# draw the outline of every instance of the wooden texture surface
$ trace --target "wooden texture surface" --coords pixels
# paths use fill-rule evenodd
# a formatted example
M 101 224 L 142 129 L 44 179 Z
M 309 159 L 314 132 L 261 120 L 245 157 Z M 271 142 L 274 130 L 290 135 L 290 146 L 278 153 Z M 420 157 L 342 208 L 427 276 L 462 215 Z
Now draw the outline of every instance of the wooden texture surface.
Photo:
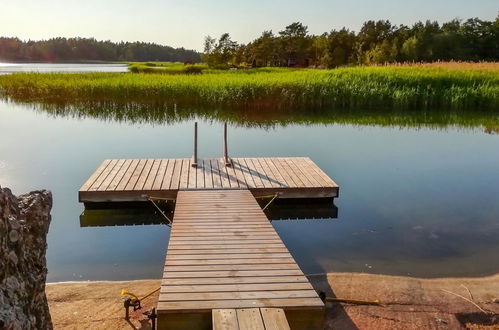
M 314 163 L 308 157 L 296 157 L 292 158 L 231 158 L 232 167 L 225 166 L 222 159 L 198 159 L 198 167 L 192 167 L 192 159 L 106 159 L 81 187 L 79 193 L 80 202 L 136 201 L 147 200 L 148 197 L 170 197 L 174 198 L 179 190 L 219 190 L 250 189 L 254 195 L 260 195 L 280 193 L 284 197 L 338 197 L 338 185 Z
M 246 309 L 216 309 L 212 311 L 212 316 L 213 330 L 289 330 L 290 328 L 283 310 L 278 308 L 248 308 Z
M 323 304 L 283 243 L 249 190 L 220 190 L 188 191 L 180 190 L 178 194 L 166 259 L 158 305 L 158 313 L 179 313 L 207 311 L 216 309 L 261 308 L 273 307 L 282 308 L 322 308 Z M 221 324 L 219 329 L 226 329 L 225 325 L 233 323 L 238 318 L 235 313 L 224 311 L 213 317 Z M 280 322 L 275 315 L 269 315 L 266 322 L 272 324 Z M 243 319 L 252 315 L 244 315 Z

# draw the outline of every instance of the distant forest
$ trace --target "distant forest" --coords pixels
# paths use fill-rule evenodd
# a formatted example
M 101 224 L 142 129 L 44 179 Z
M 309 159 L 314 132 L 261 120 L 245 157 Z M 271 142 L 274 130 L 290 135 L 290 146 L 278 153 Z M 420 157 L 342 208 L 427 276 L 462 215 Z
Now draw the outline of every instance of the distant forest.
M 236 65 L 259 66 L 285 66 L 330 68 L 348 65 L 379 64 L 401 62 L 428 62 L 453 60 L 458 61 L 499 61 L 499 16 L 493 21 L 488 21 L 472 18 L 464 21 L 457 19 L 441 24 L 435 21 L 418 22 L 411 27 L 404 25 L 394 25 L 389 20 L 369 21 L 365 22 L 358 34 L 345 28 L 320 35 L 310 35 L 306 26 L 299 22 L 295 22 L 276 34 L 271 31 L 264 31 L 260 37 L 245 45 L 233 41 L 228 33 L 223 34 L 218 40 L 209 36 L 205 38 L 203 60 L 212 66 Z
M 47 40 L 35 41 L 23 41 L 17 38 L 10 38 L 0 37 L 0 60 L 7 61 L 32 61 L 53 62 L 76 61 L 160 61 L 201 62 L 200 54 L 193 50 L 189 50 L 182 48 L 175 48 L 152 43 L 138 42 L 124 42 L 98 41 L 92 38 L 55 38 Z

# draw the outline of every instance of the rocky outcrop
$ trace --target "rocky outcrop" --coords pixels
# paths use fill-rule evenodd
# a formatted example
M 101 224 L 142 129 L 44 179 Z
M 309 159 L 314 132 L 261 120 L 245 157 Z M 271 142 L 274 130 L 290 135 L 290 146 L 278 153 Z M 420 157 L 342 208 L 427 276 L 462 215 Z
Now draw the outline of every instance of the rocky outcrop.
M 52 205 L 52 195 L 48 190 L 36 191 L 20 196 L 14 196 L 9 189 L 0 187 L 0 321 L 0 329 L 53 329 L 45 292 L 45 284 L 47 271 L 46 264 L 46 238 L 51 218 L 50 213 Z

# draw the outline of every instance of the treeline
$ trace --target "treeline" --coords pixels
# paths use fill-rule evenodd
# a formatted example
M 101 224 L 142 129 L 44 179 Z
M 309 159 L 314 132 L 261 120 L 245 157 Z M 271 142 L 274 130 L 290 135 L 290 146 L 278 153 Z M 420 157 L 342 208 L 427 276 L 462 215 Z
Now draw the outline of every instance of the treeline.
M 288 66 L 329 68 L 347 65 L 378 64 L 398 62 L 470 61 L 499 61 L 499 17 L 494 21 L 485 21 L 474 17 L 465 21 L 455 19 L 441 25 L 435 21 L 418 22 L 411 27 L 404 25 L 394 25 L 388 20 L 371 21 L 365 22 L 358 34 L 345 28 L 320 35 L 310 35 L 306 26 L 296 21 L 275 35 L 272 31 L 264 31 L 260 37 L 245 45 L 233 41 L 228 33 L 223 34 L 218 40 L 208 36 L 205 39 L 203 60 L 213 66 L 235 65 L 260 66 Z
M 138 42 L 121 42 L 117 43 L 109 41 L 98 41 L 92 38 L 55 38 L 47 40 L 35 41 L 23 41 L 17 38 L 10 38 L 0 37 L 0 60 L 7 61 L 41 61 L 46 62 L 69 61 L 161 61 L 200 62 L 201 58 L 199 53 L 193 50 L 189 50 L 182 48 L 175 48 L 152 43 Z

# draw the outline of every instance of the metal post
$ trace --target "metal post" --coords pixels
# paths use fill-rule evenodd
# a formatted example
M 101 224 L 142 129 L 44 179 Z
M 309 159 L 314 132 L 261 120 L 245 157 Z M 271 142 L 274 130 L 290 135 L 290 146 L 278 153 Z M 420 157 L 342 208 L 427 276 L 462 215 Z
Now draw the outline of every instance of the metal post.
M 192 163 L 192 167 L 197 167 L 197 122 L 195 122 L 194 125 L 194 151 Z
M 224 126 L 224 160 L 225 166 L 231 166 L 230 160 L 228 156 L 228 152 L 227 137 L 227 124 L 225 121 Z

